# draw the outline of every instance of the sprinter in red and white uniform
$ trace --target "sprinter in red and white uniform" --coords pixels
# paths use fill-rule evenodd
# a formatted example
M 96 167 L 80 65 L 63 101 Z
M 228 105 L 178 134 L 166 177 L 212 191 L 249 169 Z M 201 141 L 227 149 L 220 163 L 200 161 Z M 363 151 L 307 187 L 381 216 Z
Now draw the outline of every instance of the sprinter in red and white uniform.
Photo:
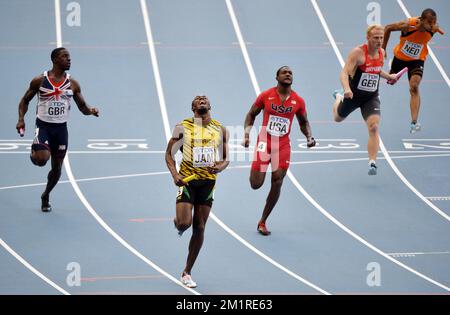
M 283 180 L 289 167 L 291 150 L 289 135 L 291 130 L 294 115 L 300 124 L 300 129 L 307 139 L 307 146 L 311 147 L 315 146 L 315 141 L 312 135 L 310 126 L 306 112 L 305 102 L 296 92 L 291 89 L 293 78 L 292 70 L 287 66 L 282 66 L 276 73 L 277 86 L 269 89 L 263 92 L 259 95 L 246 116 L 245 123 L 244 147 L 248 147 L 250 142 L 249 135 L 255 119 L 260 112 L 264 111 L 262 127 L 257 140 L 254 157 L 251 168 L 250 179 L 250 184 L 253 189 L 258 189 L 263 185 L 269 164 L 272 166 L 271 187 L 263 212 L 257 227 L 258 232 L 264 235 L 270 234 L 266 227 L 266 221 L 278 200 L 280 193 Z
M 383 42 L 384 30 L 381 25 L 370 25 L 367 30 L 367 43 L 356 47 L 350 52 L 344 67 L 340 75 L 340 79 L 343 89 L 335 91 L 333 94 L 336 100 L 333 107 L 334 120 L 337 122 L 343 121 L 350 113 L 359 107 L 366 123 L 369 134 L 368 147 L 369 163 L 369 175 L 377 175 L 376 157 L 379 147 L 380 100 L 378 94 L 380 77 L 390 80 L 397 81 L 395 74 L 389 74 L 382 70 L 385 56 L 385 51 L 381 47 Z
M 24 119 L 30 102 L 37 93 L 38 99 L 36 111 L 36 118 L 35 137 L 32 145 L 30 158 L 33 164 L 40 166 L 44 166 L 51 157 L 51 169 L 48 175 L 48 180 L 46 188 L 41 197 L 41 211 L 46 212 L 51 211 L 51 206 L 49 202 L 49 197 L 50 193 L 57 183 L 61 175 L 61 170 L 64 158 L 67 150 L 68 140 L 67 121 L 71 105 L 71 99 L 73 98 L 79 109 L 85 115 L 93 115 L 98 117 L 99 113 L 98 109 L 93 107 L 88 107 L 82 95 L 79 83 L 71 77 L 66 71 L 70 69 L 71 61 L 69 52 L 65 48 L 61 47 L 53 50 L 51 54 L 51 59 L 53 63 L 53 68 L 34 78 L 31 82 L 29 87 L 22 98 L 19 104 L 19 118 L 16 127 L 18 133 L 22 134 L 25 130 L 25 123 Z

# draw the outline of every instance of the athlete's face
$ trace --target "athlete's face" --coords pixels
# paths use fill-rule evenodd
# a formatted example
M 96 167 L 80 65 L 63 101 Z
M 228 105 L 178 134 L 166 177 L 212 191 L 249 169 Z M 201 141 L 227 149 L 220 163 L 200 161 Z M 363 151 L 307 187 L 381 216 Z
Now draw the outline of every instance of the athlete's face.
M 290 86 L 292 84 L 293 80 L 293 75 L 292 70 L 288 67 L 283 67 L 279 72 L 276 78 L 277 81 L 281 84 L 286 86 Z
M 209 100 L 206 96 L 202 95 L 200 95 L 195 97 L 192 103 L 192 108 L 193 112 L 195 112 L 201 115 L 203 115 L 205 114 L 211 109 Z
M 437 22 L 437 17 L 430 14 L 428 14 L 425 19 L 421 19 L 421 25 L 426 31 L 430 31 L 431 32 L 435 26 Z
M 370 33 L 367 38 L 369 45 L 374 48 L 377 49 L 381 47 L 383 43 L 384 35 L 384 30 L 381 28 L 374 28 Z
M 70 53 L 66 50 L 65 49 L 61 51 L 60 51 L 54 62 L 57 65 L 62 69 L 65 71 L 70 69 L 71 63 Z

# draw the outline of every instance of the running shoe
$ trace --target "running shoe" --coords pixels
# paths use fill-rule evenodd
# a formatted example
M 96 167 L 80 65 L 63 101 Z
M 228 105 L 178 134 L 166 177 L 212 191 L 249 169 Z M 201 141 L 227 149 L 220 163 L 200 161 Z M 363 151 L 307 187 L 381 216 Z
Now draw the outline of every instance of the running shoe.
M 182 284 L 189 288 L 195 288 L 197 286 L 196 282 L 194 282 L 191 276 L 185 273 L 182 274 L 181 280 Z
M 52 209 L 50 204 L 49 203 L 49 196 L 41 196 L 41 211 L 44 212 L 51 212 Z
M 257 231 L 261 234 L 265 236 L 267 236 L 271 234 L 271 233 L 266 227 L 265 223 L 263 222 L 259 222 L 257 227 Z
M 375 163 L 373 162 L 369 164 L 369 168 L 368 175 L 376 175 L 377 173 L 377 167 Z
M 184 231 L 182 231 L 178 230 L 176 223 L 176 218 L 174 218 L 173 221 L 175 229 L 176 229 L 179 236 L 180 237 L 183 235 Z
M 418 123 L 417 122 L 415 123 L 412 122 L 410 125 L 410 133 L 414 133 L 420 131 L 421 131 L 421 125 Z
M 343 97 L 344 95 L 344 91 L 341 87 L 341 89 L 335 90 L 332 95 L 333 95 L 334 99 L 336 99 L 338 94 L 339 96 Z

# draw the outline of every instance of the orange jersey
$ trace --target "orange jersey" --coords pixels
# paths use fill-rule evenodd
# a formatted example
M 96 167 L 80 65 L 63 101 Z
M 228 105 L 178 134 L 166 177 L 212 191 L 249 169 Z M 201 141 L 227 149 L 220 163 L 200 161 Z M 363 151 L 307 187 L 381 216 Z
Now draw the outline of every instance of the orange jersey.
M 408 30 L 401 33 L 400 40 L 399 44 L 395 45 L 394 52 L 395 57 L 399 59 L 404 61 L 421 60 L 425 61 L 428 54 L 427 44 L 431 39 L 435 32 L 424 31 L 424 32 L 418 30 L 418 26 L 420 22 L 418 17 L 408 18 L 409 25 Z

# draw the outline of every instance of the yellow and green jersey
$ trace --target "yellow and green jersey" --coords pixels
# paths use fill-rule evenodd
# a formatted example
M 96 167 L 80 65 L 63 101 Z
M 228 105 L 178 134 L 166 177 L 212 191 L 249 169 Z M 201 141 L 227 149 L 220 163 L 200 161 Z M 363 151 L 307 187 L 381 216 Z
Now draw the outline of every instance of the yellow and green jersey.
M 220 155 L 219 148 L 222 143 L 222 131 L 221 124 L 216 120 L 212 119 L 207 125 L 197 124 L 194 123 L 194 118 L 184 119 L 181 124 L 184 128 L 183 136 L 182 159 L 179 172 L 182 176 L 186 177 L 194 174 L 198 175 L 198 179 L 210 179 L 215 180 L 218 174 L 211 174 L 207 171 L 207 167 L 213 166 L 216 161 L 218 161 Z

